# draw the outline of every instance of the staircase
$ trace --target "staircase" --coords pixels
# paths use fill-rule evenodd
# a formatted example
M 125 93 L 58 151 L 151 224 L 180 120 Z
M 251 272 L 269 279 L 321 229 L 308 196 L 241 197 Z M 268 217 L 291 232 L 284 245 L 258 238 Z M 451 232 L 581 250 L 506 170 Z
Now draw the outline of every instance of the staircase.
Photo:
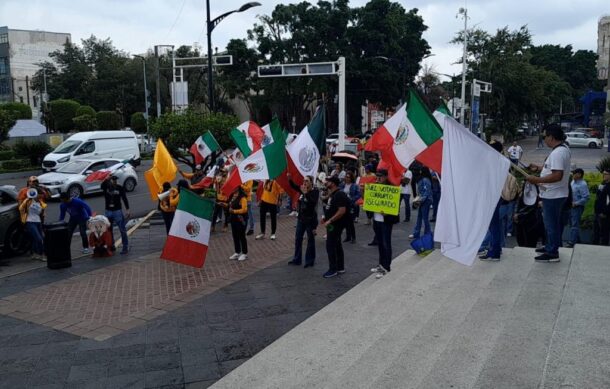
M 409 250 L 394 260 L 392 272 L 378 280 L 371 276 L 266 348 L 216 383 L 213 388 L 527 388 L 610 387 L 610 247 L 577 245 L 575 249 L 560 249 L 560 263 L 535 263 L 533 250 L 523 248 L 505 249 L 500 263 L 477 262 L 470 268 L 441 257 L 439 250 L 422 259 Z

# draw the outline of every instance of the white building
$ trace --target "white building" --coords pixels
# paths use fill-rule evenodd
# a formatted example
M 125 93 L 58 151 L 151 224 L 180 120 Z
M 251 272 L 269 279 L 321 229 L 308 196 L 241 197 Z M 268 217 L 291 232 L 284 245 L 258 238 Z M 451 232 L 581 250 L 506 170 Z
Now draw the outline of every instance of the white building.
M 21 102 L 27 104 L 32 108 L 33 118 L 40 117 L 40 105 L 42 97 L 41 93 L 33 91 L 31 85 L 32 78 L 39 69 L 38 63 L 51 60 L 49 54 L 54 51 L 62 49 L 66 41 L 71 41 L 71 35 L 67 33 L 61 33 L 10 29 L 5 26 L 0 28 L 0 102 Z

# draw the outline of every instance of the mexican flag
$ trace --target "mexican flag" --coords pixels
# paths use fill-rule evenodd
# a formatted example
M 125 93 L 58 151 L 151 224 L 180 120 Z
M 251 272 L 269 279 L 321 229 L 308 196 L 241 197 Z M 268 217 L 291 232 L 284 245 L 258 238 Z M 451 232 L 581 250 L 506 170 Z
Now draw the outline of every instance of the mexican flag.
M 109 177 L 113 173 L 126 166 L 132 159 L 128 159 L 117 163 L 107 168 L 96 171 L 92 173 L 85 178 L 85 182 L 91 183 L 98 181 L 103 181 Z
M 214 152 L 220 150 L 220 146 L 210 131 L 206 131 L 203 135 L 199 137 L 191 147 L 189 151 L 194 156 L 196 164 L 200 164 L 210 155 Z
M 308 124 L 286 148 L 288 156 L 288 170 L 291 175 L 294 182 L 300 185 L 306 175 L 316 177 L 318 171 L 320 156 L 324 152 L 326 128 L 325 123 L 325 111 L 324 106 L 320 106 Z
M 215 165 L 209 171 L 203 179 L 197 183 L 193 185 L 191 185 L 191 189 L 201 189 L 209 187 L 213 184 L 216 173 L 218 171 L 218 167 L 219 166 Z
M 208 247 L 211 226 L 211 222 L 215 204 L 213 200 L 203 198 L 186 189 L 182 189 L 180 193 L 180 200 L 162 253 L 161 258 L 183 264 L 199 268 L 203 267 Z
M 273 142 L 271 142 L 257 151 L 254 152 L 237 165 L 231 173 L 225 184 L 221 189 L 224 194 L 228 195 L 234 191 L 239 185 L 250 180 L 259 180 L 274 179 L 284 172 L 287 167 L 284 137 L 278 120 L 274 120 L 270 125 L 270 130 L 273 138 Z
M 246 121 L 238 126 L 238 127 L 231 130 L 230 135 L 238 148 L 243 154 L 246 157 L 259 150 L 265 145 L 272 143 L 273 139 L 270 127 L 266 131 L 258 126 L 254 121 Z

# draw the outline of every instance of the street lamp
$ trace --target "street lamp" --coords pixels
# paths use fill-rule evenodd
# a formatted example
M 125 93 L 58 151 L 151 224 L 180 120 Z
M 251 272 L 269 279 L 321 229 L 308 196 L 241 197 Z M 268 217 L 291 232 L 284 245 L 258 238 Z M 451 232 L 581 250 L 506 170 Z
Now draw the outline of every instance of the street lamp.
M 145 109 L 146 129 L 147 137 L 148 138 L 150 143 L 149 122 L 148 101 L 148 92 L 147 88 L 146 71 L 146 61 L 145 57 L 138 55 L 133 55 L 134 57 L 139 58 L 142 60 L 143 68 L 143 75 L 144 89 L 145 105 Z
M 212 47 L 211 34 L 214 29 L 221 21 L 232 13 L 243 12 L 253 7 L 262 5 L 257 2 L 249 2 L 242 5 L 239 9 L 227 12 L 219 16 L 212 20 L 210 20 L 210 5 L 209 0 L 206 0 L 207 20 L 206 19 L 207 37 L 208 75 L 208 98 L 211 113 L 214 109 L 213 92 L 212 54 Z
M 468 40 L 467 31 L 468 13 L 466 8 L 460 8 L 457 15 L 463 15 L 464 20 L 463 43 L 462 83 L 461 88 L 461 97 L 460 118 L 460 122 L 463 126 L 465 122 L 465 112 L 464 108 L 465 104 L 465 88 L 466 82 L 467 60 L 467 48 Z

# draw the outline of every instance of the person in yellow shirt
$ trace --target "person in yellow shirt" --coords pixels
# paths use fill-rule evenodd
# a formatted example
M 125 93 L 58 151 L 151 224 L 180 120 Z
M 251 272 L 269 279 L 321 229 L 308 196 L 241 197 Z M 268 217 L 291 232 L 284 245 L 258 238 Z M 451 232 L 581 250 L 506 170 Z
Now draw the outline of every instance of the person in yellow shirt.
M 214 187 L 216 191 L 216 204 L 215 209 L 213 215 L 212 223 L 212 227 L 211 231 L 214 232 L 215 230 L 215 225 L 223 212 L 224 215 L 224 222 L 222 232 L 227 232 L 229 221 L 229 212 L 228 203 L 229 199 L 228 196 L 224 195 L 221 190 L 225 183 L 227 178 L 227 171 L 221 168 L 215 178 Z
M 254 238 L 258 240 L 265 238 L 266 222 L 266 214 L 269 213 L 271 220 L 271 233 L 270 240 L 276 240 L 276 234 L 278 205 L 282 191 L 280 185 L 274 180 L 265 180 L 263 191 L 258 203 L 260 210 L 260 223 L 261 233 Z
M 252 198 L 253 180 L 250 180 L 240 186 L 242 187 L 246 195 L 247 203 L 248 212 L 247 210 L 248 218 L 248 229 L 246 235 L 252 235 L 254 232 L 254 219 L 252 209 Z
M 162 189 L 160 194 L 164 193 L 169 191 L 169 194 L 162 199 L 159 200 L 159 208 L 161 212 L 166 228 L 167 235 L 169 233 L 173 220 L 179 200 L 179 192 L 177 188 L 172 188 L 170 183 L 165 182 Z
M 248 259 L 248 251 L 246 235 L 246 228 L 248 220 L 248 205 L 247 195 L 242 185 L 233 192 L 229 201 L 229 207 L 228 207 L 235 252 L 229 259 L 241 261 Z

